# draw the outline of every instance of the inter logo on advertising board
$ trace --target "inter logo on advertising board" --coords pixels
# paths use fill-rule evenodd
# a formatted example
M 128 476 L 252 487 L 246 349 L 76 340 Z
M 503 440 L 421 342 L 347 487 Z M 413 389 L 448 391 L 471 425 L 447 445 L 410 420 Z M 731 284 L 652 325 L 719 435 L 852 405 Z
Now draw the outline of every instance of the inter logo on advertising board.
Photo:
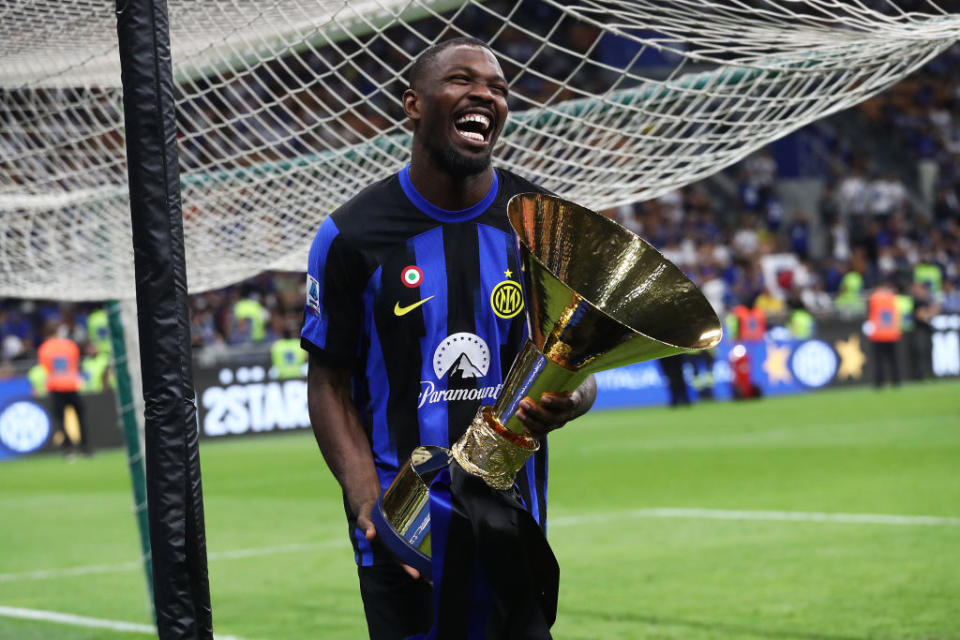
M 809 340 L 801 343 L 794 351 L 790 359 L 790 366 L 795 379 L 803 385 L 809 388 L 817 388 L 825 386 L 832 381 L 838 372 L 839 364 L 839 358 L 831 346 L 822 340 Z
M 508 319 L 512 318 L 522 311 L 524 305 L 521 287 L 516 281 L 508 279 L 497 284 L 491 293 L 490 302 L 495 314 L 501 318 Z
M 20 400 L 12 403 L 0 411 L 0 444 L 16 454 L 24 454 L 39 450 L 47 441 L 51 433 L 51 423 L 46 411 L 39 405 L 32 401 Z

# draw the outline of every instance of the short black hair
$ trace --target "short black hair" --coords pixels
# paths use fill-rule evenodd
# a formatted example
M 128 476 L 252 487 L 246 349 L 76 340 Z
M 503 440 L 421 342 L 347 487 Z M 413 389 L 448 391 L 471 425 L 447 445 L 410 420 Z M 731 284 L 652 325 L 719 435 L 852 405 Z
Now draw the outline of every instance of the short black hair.
M 454 38 L 437 43 L 424 50 L 414 61 L 408 72 L 408 86 L 412 89 L 416 89 L 424 72 L 431 62 L 443 51 L 451 47 L 464 45 L 480 47 L 492 52 L 492 50 L 486 42 L 474 37 L 463 36 Z

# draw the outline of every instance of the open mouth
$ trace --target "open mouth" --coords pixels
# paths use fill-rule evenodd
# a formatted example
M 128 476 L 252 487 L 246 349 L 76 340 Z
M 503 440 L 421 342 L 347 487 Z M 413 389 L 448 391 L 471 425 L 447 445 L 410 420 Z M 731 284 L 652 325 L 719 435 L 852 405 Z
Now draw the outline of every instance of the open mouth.
M 460 136 L 476 144 L 484 144 L 488 141 L 493 128 L 493 121 L 488 115 L 477 112 L 469 112 L 460 116 L 455 120 L 454 125 L 456 130 Z

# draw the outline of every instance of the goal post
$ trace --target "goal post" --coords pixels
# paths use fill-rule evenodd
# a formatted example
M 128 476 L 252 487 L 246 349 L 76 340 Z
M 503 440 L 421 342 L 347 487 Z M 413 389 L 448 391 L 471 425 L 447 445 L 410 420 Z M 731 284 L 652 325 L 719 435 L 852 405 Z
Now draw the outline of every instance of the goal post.
M 197 408 L 193 381 L 180 194 L 174 92 L 170 54 L 166 0 L 119 0 L 117 4 L 117 28 L 122 77 L 130 209 L 144 403 L 145 464 L 154 610 L 160 640 L 204 640 L 213 638 L 199 457 Z

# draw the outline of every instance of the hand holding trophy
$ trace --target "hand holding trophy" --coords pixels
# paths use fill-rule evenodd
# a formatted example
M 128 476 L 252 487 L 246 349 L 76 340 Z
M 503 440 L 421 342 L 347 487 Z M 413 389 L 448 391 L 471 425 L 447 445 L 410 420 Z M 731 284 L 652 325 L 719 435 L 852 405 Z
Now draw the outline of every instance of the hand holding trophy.
M 524 433 L 523 425 L 514 415 L 523 397 L 539 399 L 542 393 L 574 391 L 591 373 L 674 354 L 712 348 L 721 340 L 721 324 L 716 314 L 697 286 L 650 244 L 603 215 L 553 196 L 532 193 L 516 195 L 508 204 L 508 217 L 518 239 L 523 275 L 523 287 L 530 338 L 514 362 L 493 406 L 481 406 L 465 433 L 450 451 L 440 447 L 418 447 L 372 510 L 372 519 L 383 540 L 399 558 L 429 576 L 430 572 L 430 516 L 429 483 L 439 471 L 454 463 L 496 490 L 511 489 L 517 473 L 540 444 Z

